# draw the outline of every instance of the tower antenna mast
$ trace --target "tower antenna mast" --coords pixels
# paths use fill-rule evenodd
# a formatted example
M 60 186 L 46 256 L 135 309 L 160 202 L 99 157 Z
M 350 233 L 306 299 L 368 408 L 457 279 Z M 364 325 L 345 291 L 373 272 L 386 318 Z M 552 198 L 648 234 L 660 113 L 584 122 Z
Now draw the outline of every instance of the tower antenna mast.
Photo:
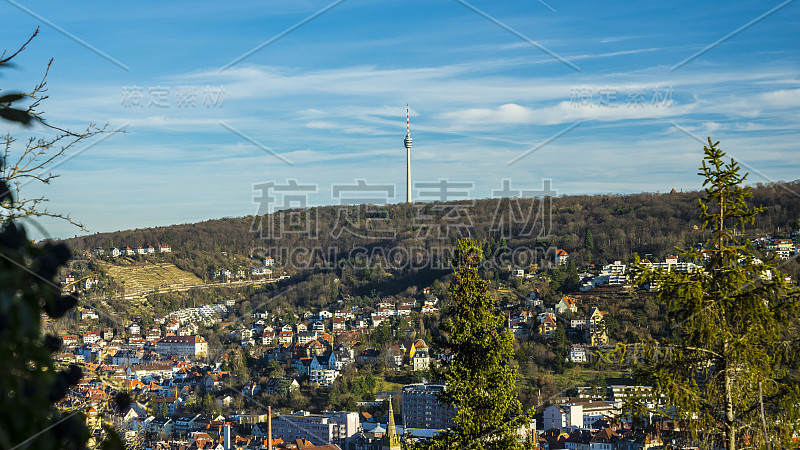
M 410 129 L 409 108 L 407 103 L 407 132 L 406 136 L 404 140 L 404 144 L 407 151 L 407 203 L 412 203 L 411 190 L 411 174 L 410 157 L 410 153 L 412 146 L 412 139 L 410 136 Z

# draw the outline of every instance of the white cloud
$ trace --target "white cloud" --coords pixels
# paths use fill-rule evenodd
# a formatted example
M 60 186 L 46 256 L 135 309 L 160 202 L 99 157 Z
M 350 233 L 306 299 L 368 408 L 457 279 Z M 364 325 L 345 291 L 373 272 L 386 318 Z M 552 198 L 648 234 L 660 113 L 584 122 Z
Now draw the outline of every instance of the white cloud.
M 788 90 L 781 90 L 760 94 L 760 98 L 770 106 L 780 108 L 793 108 L 800 107 L 800 89 L 790 89 Z
M 452 123 L 451 127 L 458 129 L 462 128 L 485 127 L 492 125 L 552 125 L 584 120 L 610 121 L 633 120 L 674 117 L 681 116 L 689 113 L 694 109 L 694 105 L 678 105 L 664 106 L 651 104 L 610 106 L 591 104 L 584 105 L 567 102 L 559 102 L 558 105 L 540 108 L 532 108 L 521 106 L 517 104 L 506 104 L 493 108 L 474 108 L 443 113 L 440 117 Z

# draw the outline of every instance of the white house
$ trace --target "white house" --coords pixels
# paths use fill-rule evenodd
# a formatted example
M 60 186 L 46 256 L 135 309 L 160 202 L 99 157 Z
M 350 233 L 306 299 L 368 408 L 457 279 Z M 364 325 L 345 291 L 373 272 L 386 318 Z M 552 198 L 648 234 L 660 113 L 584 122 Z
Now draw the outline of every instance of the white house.
M 261 267 L 251 267 L 250 270 L 250 274 L 253 276 L 262 276 L 271 275 L 272 271 L 272 270 L 265 266 Z
M 171 252 L 172 250 L 170 245 L 165 243 L 161 243 L 159 247 L 159 251 L 162 253 Z
M 547 430 L 554 428 L 565 430 L 588 427 L 597 420 L 607 417 L 614 416 L 617 412 L 612 405 L 602 400 L 580 399 L 575 399 L 569 402 L 557 405 L 552 405 L 546 409 L 543 414 L 543 421 L 544 429 Z
M 569 357 L 573 362 L 578 363 L 583 363 L 587 362 L 587 356 L 585 347 L 581 344 L 573 344 L 570 349 Z
M 309 375 L 310 377 L 310 382 L 319 384 L 321 386 L 331 386 L 340 373 L 338 371 L 330 369 L 315 369 L 310 371 Z
M 572 312 L 577 312 L 577 306 L 574 299 L 567 296 L 565 296 L 555 305 L 555 309 L 558 314 L 562 314 L 568 310 Z

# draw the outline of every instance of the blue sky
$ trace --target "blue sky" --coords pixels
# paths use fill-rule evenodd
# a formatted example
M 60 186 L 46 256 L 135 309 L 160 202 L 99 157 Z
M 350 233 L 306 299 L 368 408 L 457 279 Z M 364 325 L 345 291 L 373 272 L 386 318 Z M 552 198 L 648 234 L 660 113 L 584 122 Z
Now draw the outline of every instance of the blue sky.
M 75 156 L 54 169 L 61 177 L 49 186 L 26 185 L 23 194 L 48 196 L 51 210 L 69 214 L 95 233 L 256 213 L 253 184 L 291 180 L 317 187 L 308 196 L 308 205 L 338 204 L 331 187 L 364 181 L 398 186 L 388 203 L 405 200 L 405 104 L 411 104 L 412 176 L 417 183 L 446 180 L 473 183 L 469 198 L 488 198 L 508 178 L 516 189 L 540 189 L 545 178 L 559 194 L 658 191 L 700 188 L 697 169 L 703 154 L 701 140 L 710 135 L 749 170 L 752 183 L 798 179 L 800 104 L 800 2 L 691 2 L 604 4 L 599 2 L 519 1 L 310 1 L 138 2 L 134 5 L 39 1 L 1 3 L 3 48 L 14 49 L 39 25 L 42 32 L 17 60 L 18 68 L 3 71 L 3 88 L 22 90 L 40 78 L 49 57 L 55 58 L 48 80 L 50 98 L 42 107 L 51 123 L 76 129 L 93 122 L 127 129 L 90 147 L 77 147 Z M 68 224 L 41 220 L 50 236 L 65 237 L 82 233 Z M 1 124 L 16 136 L 48 133 L 40 128 L 25 130 Z M 299 26 L 295 25 L 324 9 L 329 9 Z

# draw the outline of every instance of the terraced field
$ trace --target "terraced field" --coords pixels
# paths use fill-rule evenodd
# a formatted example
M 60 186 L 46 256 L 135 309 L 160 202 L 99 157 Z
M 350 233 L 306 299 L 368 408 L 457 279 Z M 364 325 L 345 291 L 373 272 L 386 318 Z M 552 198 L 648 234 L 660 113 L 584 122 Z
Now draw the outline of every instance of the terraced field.
M 203 281 L 193 274 L 182 270 L 171 264 L 165 263 L 147 264 L 113 265 L 105 265 L 105 270 L 116 282 L 123 285 L 126 297 L 140 296 L 155 292 L 185 289 L 203 285 Z

